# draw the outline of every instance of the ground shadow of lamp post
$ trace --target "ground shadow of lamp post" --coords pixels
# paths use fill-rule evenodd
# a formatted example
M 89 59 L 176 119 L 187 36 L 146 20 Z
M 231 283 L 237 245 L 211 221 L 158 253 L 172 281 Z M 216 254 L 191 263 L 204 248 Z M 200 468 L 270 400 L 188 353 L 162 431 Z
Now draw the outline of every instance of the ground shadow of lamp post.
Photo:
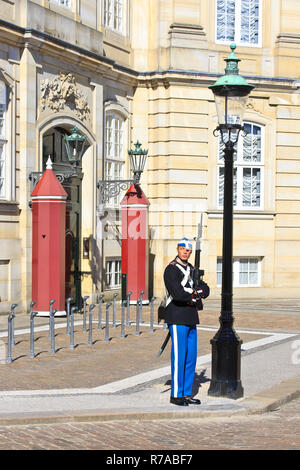
M 249 95 L 254 86 L 247 83 L 245 79 L 239 75 L 238 63 L 239 59 L 235 55 L 236 44 L 231 44 L 231 53 L 226 60 L 225 75 L 221 76 L 210 88 L 214 94 L 219 126 L 214 131 L 215 136 L 219 134 L 224 147 L 224 185 L 223 222 L 222 269 L 221 314 L 219 318 L 220 324 L 219 330 L 211 341 L 212 347 L 212 376 L 208 395 L 219 396 L 236 399 L 243 396 L 243 389 L 240 378 L 241 346 L 242 342 L 233 328 L 234 317 L 232 311 L 232 286 L 233 248 L 233 165 L 234 151 L 241 131 L 244 131 L 243 122 L 243 115 Z

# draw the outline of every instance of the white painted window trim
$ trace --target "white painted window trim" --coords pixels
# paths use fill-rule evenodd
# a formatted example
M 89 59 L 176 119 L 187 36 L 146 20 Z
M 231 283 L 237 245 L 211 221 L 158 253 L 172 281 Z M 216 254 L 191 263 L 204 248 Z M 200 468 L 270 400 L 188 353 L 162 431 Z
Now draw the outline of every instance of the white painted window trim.
M 252 256 L 242 256 L 238 257 L 234 257 L 233 260 L 233 287 L 253 288 L 257 287 L 261 287 L 261 267 L 262 257 Z M 241 260 L 246 260 L 244 259 L 251 260 L 256 260 L 257 262 L 257 283 L 255 284 L 243 284 L 239 282 L 240 268 Z M 218 275 L 219 273 L 219 278 L 222 279 L 222 269 L 218 269 L 219 266 L 218 261 L 221 261 L 222 257 L 218 257 L 217 260 L 217 287 L 221 287 L 221 281 L 219 284 L 218 279 Z
M 114 110 L 110 110 L 105 113 L 104 140 L 104 179 L 125 179 L 125 165 L 126 161 L 125 154 L 125 120 L 124 116 L 120 113 Z M 107 155 L 107 145 L 108 141 L 107 139 L 108 127 L 107 125 L 110 118 L 116 123 L 117 119 L 121 125 L 120 129 L 121 135 L 121 146 L 120 152 L 116 155 Z M 120 203 L 121 195 L 111 198 L 106 204 L 107 207 L 115 208 L 119 206 Z M 116 165 L 120 167 L 119 175 L 116 177 L 113 175 L 109 176 L 107 172 L 107 168 L 108 164 L 112 164 L 113 169 Z M 114 126 L 112 131 L 114 134 L 112 138 L 112 145 L 115 146 L 115 135 L 114 131 L 115 127 Z
M 218 27 L 217 18 L 218 0 L 215 0 L 215 44 L 226 44 L 230 45 L 233 41 L 238 46 L 252 47 L 261 48 L 262 46 L 262 0 L 259 0 L 259 14 L 258 35 L 258 43 L 254 44 L 241 41 L 241 21 L 235 21 L 235 32 L 233 40 L 221 40 L 217 38 Z M 241 0 L 235 0 L 235 18 L 241 18 Z
M 121 287 L 121 258 L 106 258 L 105 263 L 105 285 L 107 290 L 117 289 Z M 108 285 L 107 279 L 108 273 L 107 268 L 108 270 L 108 263 L 112 263 L 111 278 L 112 282 Z M 119 280 L 120 282 L 116 284 L 115 281 L 115 276 L 118 271 L 119 273 Z M 116 269 L 118 265 L 119 263 L 119 270 Z
M 263 210 L 264 208 L 264 190 L 265 186 L 264 175 L 265 149 L 265 127 L 262 125 L 255 122 L 249 121 L 245 121 L 244 124 L 248 124 L 252 126 L 258 126 L 261 130 L 261 162 L 249 162 L 243 160 L 243 138 L 241 135 L 236 146 L 237 150 L 237 158 L 234 162 L 234 169 L 237 173 L 237 204 L 233 205 L 235 210 L 250 210 L 248 211 Z M 243 192 L 242 188 L 243 182 L 243 168 L 259 168 L 261 173 L 261 179 L 260 206 L 247 206 L 243 205 Z M 220 186 L 219 181 L 220 177 L 220 173 L 219 169 L 224 167 L 224 159 L 219 159 L 220 151 L 219 147 L 220 145 L 220 138 L 218 144 L 218 153 L 217 186 L 217 205 L 218 209 L 222 209 L 224 205 L 219 203 L 219 190 Z
M 51 0 L 53 1 L 59 5 L 60 6 L 64 8 L 72 10 L 72 6 L 73 0 Z
M 128 6 L 127 0 L 102 0 L 102 23 L 104 27 L 113 31 L 118 34 L 125 36 L 127 35 L 127 12 Z M 115 17 L 114 13 L 115 5 L 117 4 L 121 4 L 121 18 L 120 27 L 115 27 L 114 22 Z M 110 10 L 110 19 L 107 19 L 107 14 Z M 107 4 L 109 3 L 110 8 L 107 9 Z

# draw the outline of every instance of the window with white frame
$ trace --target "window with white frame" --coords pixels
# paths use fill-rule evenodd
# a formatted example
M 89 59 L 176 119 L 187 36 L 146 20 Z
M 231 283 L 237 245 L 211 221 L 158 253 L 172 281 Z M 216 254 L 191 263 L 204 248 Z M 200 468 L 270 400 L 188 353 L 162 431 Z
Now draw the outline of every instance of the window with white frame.
M 261 23 L 262 9 L 261 0 L 216 0 L 216 41 L 226 43 L 234 41 L 237 45 L 254 46 L 260 46 L 261 42 Z
M 110 260 L 106 260 L 106 273 L 105 271 L 106 287 L 109 289 L 119 288 L 121 285 L 121 259 L 112 259 Z
M 105 120 L 105 179 L 110 180 L 117 180 L 124 179 L 124 166 L 125 162 L 124 155 L 124 119 L 116 113 L 111 114 L 107 114 Z M 118 196 L 113 199 L 115 204 L 119 204 L 120 197 Z
M 261 285 L 261 259 L 254 257 L 243 257 L 239 258 L 233 258 L 233 287 L 257 287 Z M 221 286 L 222 280 L 222 258 L 217 258 L 217 286 Z
M 117 32 L 122 34 L 123 32 L 124 9 L 124 0 L 104 0 L 104 26 Z
M 264 151 L 263 153 L 264 142 L 263 135 L 264 127 L 248 122 L 243 124 L 248 135 L 239 138 L 234 154 L 234 205 L 236 209 L 263 209 L 264 167 Z M 220 137 L 219 142 L 218 175 L 218 206 L 223 207 L 224 179 L 224 170 L 223 145 Z
M 72 0 L 54 0 L 55 2 L 61 6 L 68 8 L 72 8 Z
M 6 118 L 6 86 L 4 82 L 0 80 L 0 198 L 6 198 L 6 148 L 7 141 Z

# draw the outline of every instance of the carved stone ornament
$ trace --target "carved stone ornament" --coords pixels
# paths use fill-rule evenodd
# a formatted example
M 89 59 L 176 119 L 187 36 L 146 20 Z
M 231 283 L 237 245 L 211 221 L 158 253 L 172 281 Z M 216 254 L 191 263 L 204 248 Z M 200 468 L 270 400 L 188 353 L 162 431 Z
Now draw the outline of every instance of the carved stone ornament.
M 257 112 L 258 113 L 260 112 L 257 106 L 256 105 L 255 100 L 254 100 L 250 98 L 249 98 L 247 103 L 246 105 L 246 109 Z
M 62 110 L 66 107 L 70 108 L 81 120 L 90 118 L 90 108 L 84 95 L 77 87 L 75 77 L 70 73 L 68 74 L 60 73 L 60 75 L 52 79 L 46 79 L 41 82 L 41 97 L 40 102 L 42 111 L 48 108 L 54 111 L 58 112 Z

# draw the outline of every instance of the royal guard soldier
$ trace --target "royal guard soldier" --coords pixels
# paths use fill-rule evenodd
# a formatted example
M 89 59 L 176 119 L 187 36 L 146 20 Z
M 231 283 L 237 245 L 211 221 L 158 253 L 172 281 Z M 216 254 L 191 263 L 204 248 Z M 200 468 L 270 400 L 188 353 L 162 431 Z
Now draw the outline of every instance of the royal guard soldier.
M 186 238 L 182 238 L 177 245 L 177 257 L 169 263 L 165 269 L 164 274 L 164 280 L 167 293 L 167 297 L 165 315 L 165 321 L 168 325 L 170 336 L 172 340 L 171 357 L 171 374 L 172 378 L 170 402 L 180 406 L 187 406 L 190 404 L 201 404 L 200 400 L 192 397 L 192 390 L 196 366 L 197 354 L 197 330 L 196 326 L 199 322 L 198 311 L 203 309 L 202 298 L 206 298 L 209 294 L 209 286 L 200 278 L 196 283 L 193 274 L 194 268 L 188 261 L 192 253 L 192 242 Z

